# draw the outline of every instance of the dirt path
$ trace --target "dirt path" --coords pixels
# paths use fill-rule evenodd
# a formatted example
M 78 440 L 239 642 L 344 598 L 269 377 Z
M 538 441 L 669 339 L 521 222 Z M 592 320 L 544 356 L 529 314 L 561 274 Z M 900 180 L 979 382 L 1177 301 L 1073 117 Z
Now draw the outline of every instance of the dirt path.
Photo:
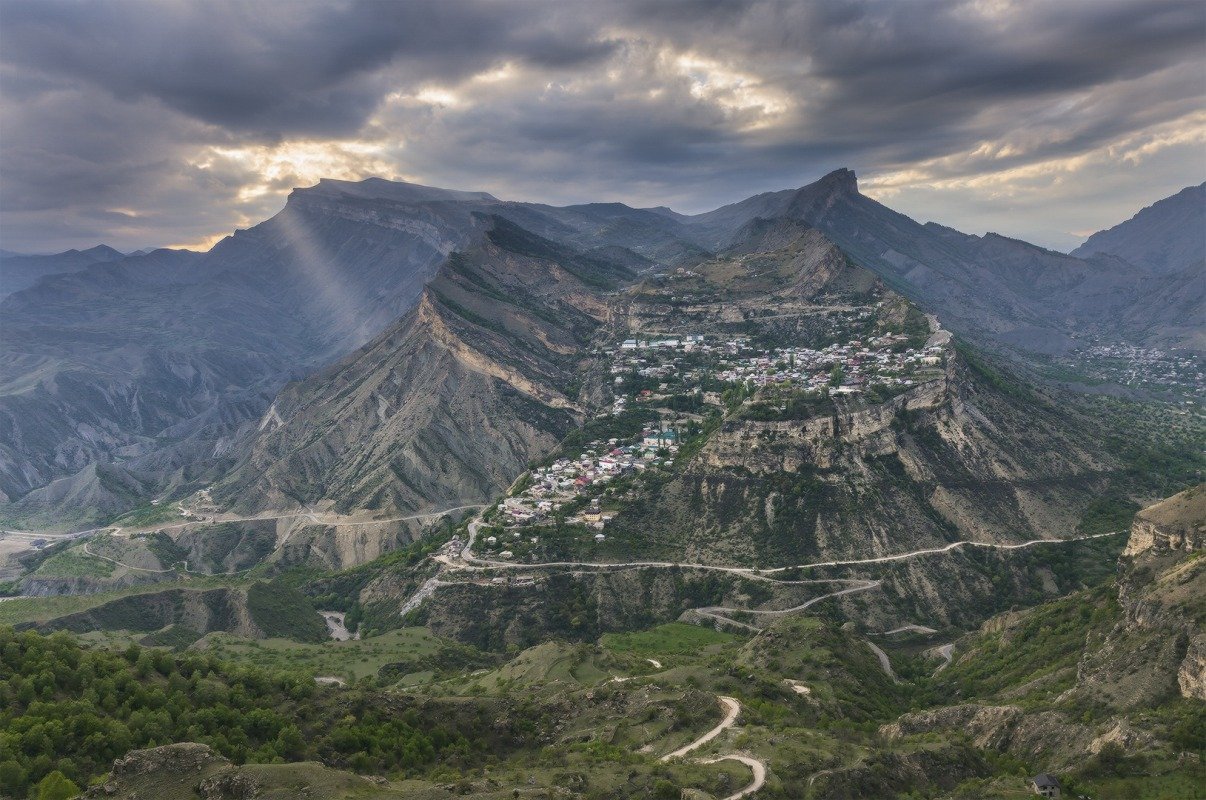
M 739 761 L 749 767 L 753 773 L 753 779 L 751 783 L 741 790 L 726 797 L 722 800 L 739 800 L 752 794 L 762 788 L 766 780 L 766 768 L 763 762 L 749 756 L 737 754 L 730 754 L 706 760 L 700 762 L 709 764 L 727 760 Z
M 938 666 L 934 673 L 936 674 L 944 669 L 952 663 L 953 659 L 953 653 L 954 643 L 939 646 L 936 651 L 944 660 L 944 662 Z
M 935 629 L 925 626 L 914 624 L 907 624 L 897 628 L 877 634 L 885 636 L 903 632 L 916 632 L 926 634 L 932 634 L 937 632 Z
M 89 548 L 89 543 L 85 543 L 82 548 L 85 554 L 94 558 L 106 561 L 130 570 L 150 573 L 161 574 L 171 573 L 175 572 L 175 568 L 157 569 L 144 568 L 130 565 L 113 558 L 92 552 Z
M 726 730 L 733 726 L 741 712 L 742 708 L 738 700 L 727 696 L 717 696 L 726 713 L 721 722 L 696 740 L 660 758 L 664 762 L 676 758 L 680 758 L 713 740 Z M 709 764 L 727 760 L 737 761 L 749 766 L 753 773 L 753 780 L 748 786 L 729 796 L 723 800 L 738 800 L 756 792 L 766 783 L 766 767 L 763 762 L 750 756 L 742 754 L 724 754 L 712 758 L 696 760 L 700 763 Z
M 662 757 L 661 761 L 667 761 L 674 758 L 681 757 L 688 753 L 713 740 L 725 730 L 732 727 L 741 711 L 741 705 L 735 698 L 724 696 L 717 697 L 721 704 L 726 710 L 725 716 L 718 725 L 694 741 Z

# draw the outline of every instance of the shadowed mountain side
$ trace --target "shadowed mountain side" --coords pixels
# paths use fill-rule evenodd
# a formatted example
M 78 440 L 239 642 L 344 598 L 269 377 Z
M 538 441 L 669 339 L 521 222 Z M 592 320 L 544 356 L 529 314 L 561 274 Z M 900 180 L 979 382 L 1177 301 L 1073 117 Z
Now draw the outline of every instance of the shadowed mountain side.
M 391 329 L 347 359 L 305 381 L 287 388 L 269 412 L 244 464 L 218 488 L 219 497 L 239 508 L 285 507 L 308 503 L 340 510 L 409 511 L 485 501 L 507 486 L 532 460 L 545 454 L 581 419 L 574 388 L 580 350 L 608 312 L 596 292 L 627 272 L 623 267 L 587 259 L 495 217 L 490 233 L 473 249 L 452 256 L 424 292 L 418 306 Z
M 1070 254 L 1084 258 L 1099 253 L 1114 255 L 1150 272 L 1165 274 L 1178 272 L 1190 267 L 1197 268 L 1200 277 L 1206 261 L 1206 183 L 1186 188 L 1141 210 L 1129 220 L 1092 235 Z
M 372 179 L 357 183 L 329 181 L 293 192 L 285 208 L 272 219 L 222 240 L 207 255 L 163 250 L 48 279 L 5 300 L 0 318 L 0 514 L 24 524 L 90 524 L 139 500 L 120 492 L 91 507 L 89 513 L 61 507 L 64 489 L 41 491 L 57 480 L 71 480 L 74 492 L 91 478 L 90 465 L 103 463 L 139 476 L 150 493 L 201 484 L 228 467 L 224 461 L 280 388 L 364 344 L 415 306 L 421 291 L 450 252 L 479 236 L 485 212 L 498 212 L 574 246 L 597 251 L 582 264 L 605 265 L 598 278 L 652 266 L 647 253 L 694 252 L 695 247 L 672 239 L 679 224 L 653 212 L 586 207 L 568 210 L 530 204 L 503 203 L 490 196 Z
M 1085 261 L 995 234 L 974 237 L 933 223 L 921 224 L 860 194 L 854 172 L 843 168 L 802 189 L 767 193 L 689 219 L 704 246 L 720 247 L 736 229 L 756 218 L 793 217 L 822 231 L 857 262 L 877 272 L 892 287 L 940 315 L 957 331 L 986 342 L 1040 352 L 1063 352 L 1072 344 L 1071 334 L 1131 338 L 1162 345 L 1190 343 L 1195 338 L 1184 322 L 1184 308 L 1203 308 L 1204 282 L 1148 272 L 1111 255 L 1093 255 Z M 1154 308 L 1143 301 L 1158 292 L 1172 303 Z
M 0 298 L 34 285 L 40 279 L 50 275 L 83 271 L 94 265 L 125 259 L 125 254 L 105 245 L 98 246 L 82 251 L 74 249 L 51 255 L 27 255 L 7 253 L 0 254 Z

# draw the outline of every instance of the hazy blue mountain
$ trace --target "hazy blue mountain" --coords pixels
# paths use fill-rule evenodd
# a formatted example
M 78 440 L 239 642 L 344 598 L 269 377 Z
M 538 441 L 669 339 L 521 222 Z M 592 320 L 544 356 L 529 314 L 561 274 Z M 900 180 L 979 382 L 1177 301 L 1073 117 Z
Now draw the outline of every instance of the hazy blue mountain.
M 1079 247 L 1072 251 L 1072 255 L 1084 258 L 1100 253 L 1114 255 L 1154 273 L 1173 274 L 1193 266 L 1200 271 L 1206 266 L 1206 183 L 1186 188 L 1141 210 L 1129 220 L 1092 235 Z
M 126 257 L 123 253 L 103 244 L 83 251 L 75 249 L 52 255 L 25 255 L 0 251 L 0 298 L 31 286 L 43 277 L 60 273 L 75 272 L 86 269 L 94 264 L 111 262 Z
M 1198 334 L 1194 311 L 1201 312 L 1206 287 L 1184 275 L 1154 274 L 1138 269 L 1115 255 L 1102 253 L 1079 258 L 992 233 L 977 237 L 933 223 L 921 224 L 859 193 L 854 172 L 842 168 L 801 189 L 766 193 L 689 219 L 689 225 L 706 246 L 717 247 L 750 219 L 784 216 L 802 220 L 822 231 L 857 262 L 878 273 L 889 285 L 938 314 L 955 330 L 987 343 L 1040 352 L 1060 352 L 1072 345 L 1072 333 L 1166 345 L 1194 345 Z M 1167 301 L 1154 307 L 1148 300 L 1158 294 Z
M 1195 265 L 1177 273 L 1155 274 L 1108 253 L 1082 259 L 993 234 L 975 237 L 932 223 L 923 225 L 859 194 L 855 174 L 843 168 L 803 188 L 763 194 L 695 217 L 607 202 L 562 207 L 503 201 L 483 192 L 461 192 L 376 179 L 356 183 L 330 180 L 293 192 L 281 212 L 259 225 L 233 233 L 205 254 L 163 250 L 127 257 L 102 247 L 64 257 L 80 269 L 63 271 L 60 257 L 20 257 L 56 270 L 0 302 L 0 516 L 26 520 L 61 507 L 65 497 L 96 497 L 107 485 L 124 487 L 115 495 L 127 503 L 132 485 L 152 491 L 214 479 L 237 460 L 280 388 L 357 350 L 411 311 L 452 253 L 468 248 L 503 219 L 543 243 L 565 249 L 558 258 L 608 263 L 635 275 L 657 267 L 696 264 L 747 236 L 754 220 L 790 219 L 819 230 L 859 265 L 874 271 L 888 285 L 942 317 L 948 327 L 986 343 L 1051 353 L 1067 348 L 1074 334 L 1170 345 L 1195 343 L 1204 289 Z M 120 503 L 89 503 L 92 511 Z
M 91 464 L 115 462 L 149 487 L 198 482 L 224 469 L 238 441 L 263 414 L 280 387 L 360 347 L 410 310 L 447 256 L 481 235 L 493 214 L 520 221 L 549 239 L 599 251 L 598 258 L 646 268 L 651 253 L 674 260 L 699 248 L 674 238 L 674 222 L 652 212 L 615 213 L 610 209 L 561 209 L 533 204 L 504 203 L 484 193 L 458 192 L 373 179 L 359 183 L 328 181 L 292 193 L 284 209 L 273 218 L 224 239 L 206 254 L 165 251 L 117 260 L 94 269 L 49 277 L 4 299 L 0 309 L 0 498 L 0 514 L 16 519 L 36 518 L 65 496 L 81 496 L 81 481 L 100 481 Z M 72 483 L 69 493 L 50 486 L 61 479 Z M 613 252 L 620 242 L 628 243 L 627 254 Z

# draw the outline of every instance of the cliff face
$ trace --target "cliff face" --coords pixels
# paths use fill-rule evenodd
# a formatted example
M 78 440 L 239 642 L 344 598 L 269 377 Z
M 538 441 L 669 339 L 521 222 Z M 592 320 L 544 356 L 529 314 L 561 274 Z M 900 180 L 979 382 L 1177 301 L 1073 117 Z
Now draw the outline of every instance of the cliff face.
M 1078 692 L 1120 707 L 1147 706 L 1171 695 L 1206 700 L 1206 636 L 1200 624 L 1206 616 L 1206 566 L 1197 555 L 1203 545 L 1206 522 L 1206 485 L 1201 485 L 1144 509 L 1136 517 L 1126 549 L 1120 562 L 1118 599 L 1124 615 L 1097 651 L 1086 656 L 1080 667 Z
M 581 418 L 576 389 L 579 352 L 608 314 L 599 292 L 626 269 L 607 262 L 593 262 L 496 218 L 488 235 L 473 248 L 450 258 L 423 293 L 416 308 L 374 341 L 335 366 L 285 390 L 267 414 L 242 466 L 216 489 L 223 502 L 237 509 L 313 507 L 404 514 L 484 502 L 509 485 L 530 461 L 547 453 Z
M 1116 465 L 1085 446 L 1079 421 L 1042 396 L 1018 397 L 1002 391 L 958 356 L 951 356 L 944 376 L 880 404 L 838 398 L 831 412 L 796 421 L 761 422 L 746 420 L 726 422 L 688 465 L 649 500 L 622 512 L 612 524 L 618 534 L 627 533 L 642 556 L 772 566 L 833 558 L 863 558 L 901 553 L 958 540 L 1009 542 L 1074 533 L 1082 511 Z
M 1180 550 L 1187 555 L 1202 549 L 1206 542 L 1206 491 L 1199 487 L 1171 497 L 1140 511 L 1135 518 L 1127 545 L 1123 555 L 1131 557 L 1168 555 Z

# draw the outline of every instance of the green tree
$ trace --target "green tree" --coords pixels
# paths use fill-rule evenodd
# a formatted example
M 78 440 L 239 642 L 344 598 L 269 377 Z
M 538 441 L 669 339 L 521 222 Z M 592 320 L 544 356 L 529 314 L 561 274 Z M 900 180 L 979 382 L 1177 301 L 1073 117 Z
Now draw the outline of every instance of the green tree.
M 36 785 L 34 797 L 38 800 L 68 800 L 81 794 L 78 786 L 59 771 L 55 770 L 49 773 Z

